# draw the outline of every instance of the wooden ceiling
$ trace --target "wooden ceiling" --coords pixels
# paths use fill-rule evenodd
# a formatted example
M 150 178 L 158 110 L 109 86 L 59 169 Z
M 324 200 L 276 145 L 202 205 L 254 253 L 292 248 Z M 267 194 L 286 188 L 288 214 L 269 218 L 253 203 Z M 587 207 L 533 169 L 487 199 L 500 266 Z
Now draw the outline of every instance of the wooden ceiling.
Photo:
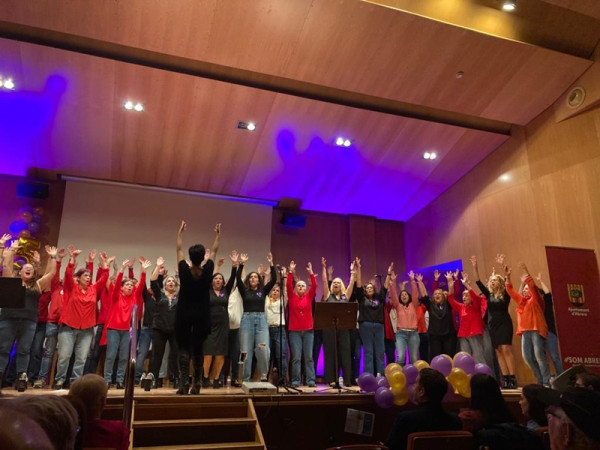
M 0 75 L 13 76 L 18 88 L 13 92 L 0 92 L 0 147 L 13 156 L 1 172 L 19 175 L 41 170 L 71 175 L 261 199 L 298 205 L 303 209 L 406 221 L 509 138 L 511 127 L 526 124 L 554 102 L 592 63 L 589 59 L 600 37 L 598 1 L 540 0 L 528 2 L 538 5 L 535 27 L 529 18 L 501 13 L 495 0 L 443 1 L 462 5 L 459 13 L 449 16 L 424 15 L 424 6 L 435 12 L 441 0 L 386 1 L 333 0 L 176 0 L 25 1 L 6 0 L 0 14 Z M 7 118 L 11 109 L 27 120 L 28 109 L 43 100 L 50 104 L 40 126 L 16 127 Z M 126 99 L 143 102 L 147 109 L 142 113 L 127 112 L 122 105 Z M 485 11 L 487 28 L 464 22 L 478 11 Z M 258 129 L 254 133 L 236 129 L 237 120 L 257 122 Z M 332 144 L 339 134 L 354 139 L 349 150 Z M 422 159 L 425 151 L 436 151 L 439 157 L 433 162 Z M 556 26 L 556 15 L 564 12 L 564 26 Z M 65 84 L 56 89 L 56 78 Z

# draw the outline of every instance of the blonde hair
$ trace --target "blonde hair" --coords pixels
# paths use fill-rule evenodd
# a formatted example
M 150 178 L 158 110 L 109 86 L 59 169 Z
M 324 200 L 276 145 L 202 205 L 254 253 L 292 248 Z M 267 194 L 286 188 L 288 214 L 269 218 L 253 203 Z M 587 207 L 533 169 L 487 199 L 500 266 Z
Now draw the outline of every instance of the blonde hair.
M 346 295 L 346 288 L 344 283 L 342 279 L 338 277 L 337 277 L 333 279 L 331 283 L 331 287 L 329 288 L 330 294 L 335 295 L 331 290 L 332 285 L 333 287 L 333 282 L 338 281 L 339 281 L 341 285 L 340 292 L 340 297 Z
M 493 296 L 499 299 L 503 299 L 505 290 L 506 289 L 505 284 L 505 278 L 500 275 L 496 274 L 491 276 L 490 277 L 487 284 L 488 289 Z M 498 281 L 499 287 L 497 292 L 498 294 L 497 296 L 496 294 L 491 286 L 491 283 L 495 278 Z

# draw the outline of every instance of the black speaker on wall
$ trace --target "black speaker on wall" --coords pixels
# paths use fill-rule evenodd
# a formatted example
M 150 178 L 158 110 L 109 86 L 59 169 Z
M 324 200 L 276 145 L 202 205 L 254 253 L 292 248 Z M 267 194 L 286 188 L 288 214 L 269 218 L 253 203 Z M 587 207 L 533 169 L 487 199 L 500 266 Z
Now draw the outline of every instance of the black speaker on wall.
M 281 220 L 281 223 L 286 226 L 298 228 L 304 228 L 306 224 L 306 216 L 301 214 L 284 213 Z
M 17 184 L 17 196 L 24 198 L 43 199 L 47 199 L 49 195 L 49 185 L 44 183 L 26 182 L 21 182 Z

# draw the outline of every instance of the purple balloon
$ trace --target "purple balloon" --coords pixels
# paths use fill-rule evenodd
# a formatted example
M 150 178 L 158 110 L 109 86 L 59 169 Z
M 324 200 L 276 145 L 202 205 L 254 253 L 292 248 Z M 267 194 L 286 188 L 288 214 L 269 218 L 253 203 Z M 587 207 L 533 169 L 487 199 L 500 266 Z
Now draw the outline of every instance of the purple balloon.
M 462 369 L 468 375 L 472 375 L 475 367 L 475 362 L 472 356 L 468 354 L 464 354 L 456 355 L 454 363 L 454 367 Z
M 9 227 L 10 232 L 14 234 L 18 234 L 21 231 L 28 228 L 27 224 L 22 220 L 18 220 L 11 223 Z
M 442 373 L 444 377 L 447 377 L 450 373 L 452 369 L 452 363 L 449 359 L 441 355 L 437 355 L 439 356 L 434 357 L 431 363 L 431 368 L 436 370 Z
M 382 408 L 390 408 L 394 403 L 394 396 L 392 392 L 388 389 L 383 387 L 379 387 L 375 393 L 375 400 L 376 404 Z
M 358 384 L 361 389 L 366 392 L 375 392 L 379 386 L 378 387 L 377 381 L 372 374 L 367 372 L 363 372 L 358 379 Z
M 379 387 L 381 387 L 390 388 L 389 383 L 386 377 L 381 375 L 375 378 Z
M 415 383 L 419 372 L 417 368 L 411 364 L 409 364 L 403 368 L 403 372 L 406 378 L 406 383 L 407 385 L 411 385 Z
M 40 229 L 40 227 L 39 223 L 33 221 L 28 224 L 28 228 L 32 235 L 34 235 L 38 233 Z
M 493 372 L 489 366 L 483 363 L 478 363 L 474 365 L 474 370 L 473 374 L 486 374 L 490 376 L 493 376 Z

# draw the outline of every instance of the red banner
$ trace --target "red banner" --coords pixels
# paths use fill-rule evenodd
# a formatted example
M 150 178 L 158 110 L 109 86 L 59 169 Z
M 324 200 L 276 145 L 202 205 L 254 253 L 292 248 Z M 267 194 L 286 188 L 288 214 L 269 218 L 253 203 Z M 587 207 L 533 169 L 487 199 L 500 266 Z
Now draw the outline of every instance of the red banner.
M 600 277 L 596 255 L 593 250 L 576 249 L 557 247 L 546 247 L 546 252 L 554 304 L 557 332 L 564 370 L 574 365 L 584 364 L 589 370 L 600 373 Z

